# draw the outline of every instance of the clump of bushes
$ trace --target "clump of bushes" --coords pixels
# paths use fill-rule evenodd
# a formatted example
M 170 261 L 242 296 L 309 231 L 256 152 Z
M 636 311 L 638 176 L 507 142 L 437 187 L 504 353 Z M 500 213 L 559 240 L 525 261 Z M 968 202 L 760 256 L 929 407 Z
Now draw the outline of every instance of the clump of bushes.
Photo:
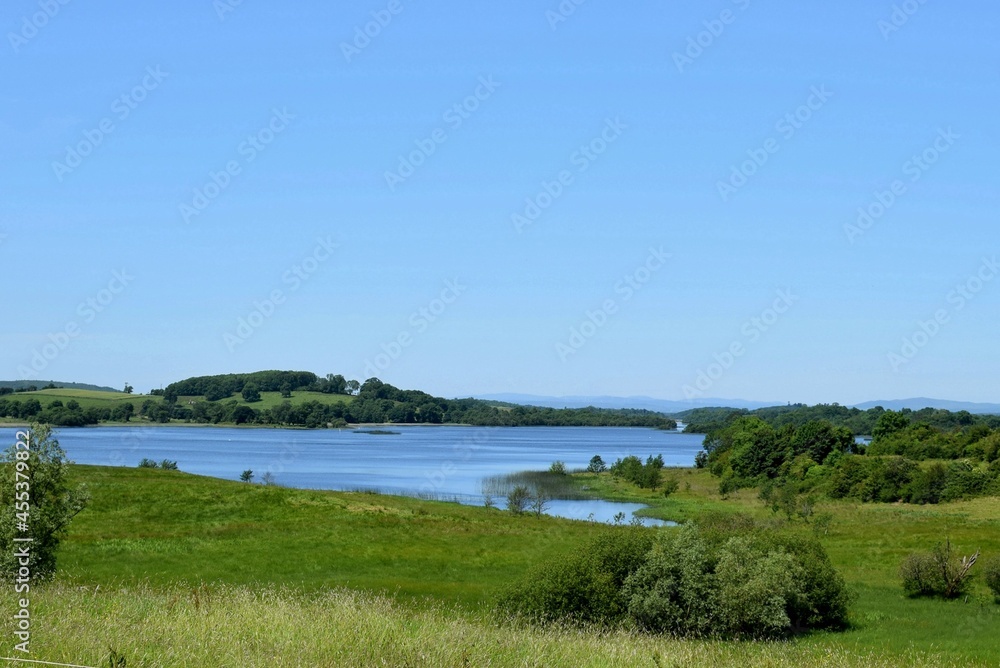
M 963 557 L 953 554 L 949 540 L 942 544 L 938 544 L 930 553 L 914 553 L 907 556 L 900 566 L 900 575 L 904 590 L 910 597 L 931 596 L 946 598 L 955 598 L 966 594 L 970 581 L 970 572 L 979 557 L 978 551 L 970 557 Z
M 637 456 L 628 456 L 623 459 L 616 460 L 608 469 L 613 477 L 621 478 L 636 485 L 641 488 L 648 488 L 654 490 L 659 486 L 661 478 L 661 472 L 664 467 L 664 461 L 661 454 L 655 457 L 649 456 L 644 464 Z
M 983 577 L 985 582 L 992 592 L 997 602 L 1000 602 L 1000 556 L 994 556 L 986 561 L 983 565 Z
M 138 465 L 139 468 L 160 468 L 164 470 L 178 470 L 178 466 L 176 461 L 165 459 L 160 462 L 157 462 L 148 458 L 143 458 Z
M 811 629 L 840 629 L 846 627 L 849 596 L 842 580 L 818 542 L 769 530 L 746 516 L 656 531 L 633 526 L 610 529 L 568 559 L 545 565 L 503 594 L 497 607 L 506 614 L 539 622 L 571 622 L 622 626 L 681 637 L 778 638 Z

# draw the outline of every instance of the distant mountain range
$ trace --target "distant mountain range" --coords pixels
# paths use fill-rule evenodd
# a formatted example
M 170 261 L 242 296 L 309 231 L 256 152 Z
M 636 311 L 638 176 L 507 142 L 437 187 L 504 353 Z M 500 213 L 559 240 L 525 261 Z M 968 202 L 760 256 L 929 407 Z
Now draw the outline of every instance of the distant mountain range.
M 579 408 L 589 406 L 601 408 L 630 408 L 645 409 L 670 414 L 674 414 L 695 408 L 720 407 L 755 409 L 784 404 L 786 402 L 763 402 L 734 399 L 709 398 L 686 401 L 666 400 L 643 396 L 618 397 L 610 396 L 569 396 L 559 397 L 511 393 L 476 395 L 477 399 L 555 408 Z M 887 410 L 899 410 L 906 408 L 917 410 L 927 407 L 949 410 L 955 412 L 963 410 L 976 414 L 1000 414 L 1000 404 L 967 402 L 926 398 L 912 398 L 908 399 L 871 401 L 854 405 L 863 411 L 880 405 Z
M 510 393 L 477 395 L 473 397 L 477 399 L 527 405 L 555 408 L 581 408 L 591 406 L 599 408 L 623 408 L 644 409 L 664 413 L 672 414 L 695 408 L 714 407 L 725 407 L 753 409 L 779 405 L 783 402 L 760 402 L 731 399 L 710 398 L 685 401 L 666 400 L 643 396 L 616 397 L 612 396 L 570 396 L 558 397 Z
M 0 380 L 0 387 L 10 387 L 16 390 L 34 386 L 40 389 L 51 384 L 61 388 L 101 391 L 120 392 L 121 390 L 105 386 L 98 386 L 84 383 L 66 382 L 43 380 L 10 380 L 6 381 Z
M 906 408 L 917 410 L 928 407 L 956 412 L 964 410 L 974 414 L 1000 414 L 1000 404 L 994 403 L 978 403 L 936 399 L 920 397 L 907 399 L 863 402 L 855 407 L 865 410 L 878 406 L 882 407 L 888 410 L 899 410 Z

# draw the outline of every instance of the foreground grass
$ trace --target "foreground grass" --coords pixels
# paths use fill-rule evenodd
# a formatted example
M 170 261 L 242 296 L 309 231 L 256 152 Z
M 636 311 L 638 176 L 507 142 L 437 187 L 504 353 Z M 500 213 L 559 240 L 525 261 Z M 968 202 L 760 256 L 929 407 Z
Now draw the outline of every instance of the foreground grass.
M 913 649 L 891 654 L 858 651 L 849 647 L 827 647 L 790 643 L 735 643 L 682 641 L 617 632 L 522 628 L 489 624 L 437 605 L 416 611 L 385 598 L 343 589 L 309 596 L 276 588 L 212 587 L 162 589 L 140 586 L 111 590 L 54 585 L 37 592 L 31 656 L 49 661 L 106 666 L 110 648 L 126 658 L 128 667 L 223 666 L 238 668 L 310 666 L 555 667 L 681 666 L 805 668 L 812 667 L 905 667 L 920 668 L 986 665 Z M 10 620 L 4 619 L 4 636 L 14 631 Z
M 483 610 L 494 594 L 541 562 L 559 560 L 604 527 L 594 524 L 397 497 L 264 487 L 160 470 L 75 466 L 73 476 L 90 486 L 92 505 L 75 519 L 60 552 L 60 581 L 34 595 L 38 659 L 86 663 L 112 647 L 129 655 L 129 666 L 250 665 L 688 666 L 971 666 L 1000 664 L 1000 606 L 993 603 L 982 584 L 976 584 L 969 599 L 948 602 L 905 598 L 897 578 L 898 563 L 910 550 L 927 549 L 947 535 L 962 553 L 1000 554 L 1000 499 L 990 498 L 938 506 L 832 503 L 816 508 L 833 516 L 829 529 L 818 536 L 856 596 L 847 633 L 815 633 L 788 643 L 699 643 L 614 633 L 502 628 Z M 592 491 L 651 504 L 651 514 L 674 519 L 692 519 L 707 511 L 744 512 L 775 519 L 750 492 L 719 499 L 716 482 L 705 471 L 674 470 L 682 484 L 670 498 L 622 485 L 605 476 L 581 477 Z M 788 529 L 812 534 L 812 526 L 797 520 Z

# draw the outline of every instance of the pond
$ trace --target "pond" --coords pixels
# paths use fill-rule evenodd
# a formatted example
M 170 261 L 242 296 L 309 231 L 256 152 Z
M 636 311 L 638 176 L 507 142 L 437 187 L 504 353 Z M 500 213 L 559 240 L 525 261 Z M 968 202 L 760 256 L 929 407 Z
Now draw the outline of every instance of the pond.
M 529 470 L 546 470 L 555 460 L 564 462 L 568 470 L 585 468 L 593 455 L 600 455 L 607 464 L 631 454 L 642 458 L 662 454 L 666 466 L 692 466 L 703 436 L 645 428 L 583 427 L 472 427 L 466 426 L 394 425 L 378 430 L 318 430 L 185 426 L 110 426 L 56 429 L 56 436 L 71 460 L 83 464 L 135 467 L 143 458 L 176 460 L 181 471 L 237 481 L 244 470 L 253 469 L 257 481 L 268 472 L 277 484 L 290 487 L 347 491 L 366 490 L 483 505 L 482 482 L 487 477 Z M 641 505 L 592 500 L 553 500 L 545 512 L 553 515 L 606 522 L 623 512 L 628 520 Z M 14 443 L 16 428 L 1 428 L 0 443 Z

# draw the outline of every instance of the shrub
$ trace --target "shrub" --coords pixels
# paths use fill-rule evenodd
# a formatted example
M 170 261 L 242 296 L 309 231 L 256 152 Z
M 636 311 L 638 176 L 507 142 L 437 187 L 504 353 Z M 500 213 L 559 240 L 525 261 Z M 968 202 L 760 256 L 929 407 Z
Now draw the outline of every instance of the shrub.
M 505 614 L 537 622 L 561 621 L 607 625 L 623 620 L 627 612 L 628 603 L 621 590 L 628 576 L 640 566 L 653 543 L 653 534 L 649 528 L 627 526 L 608 529 L 565 558 L 547 563 L 529 573 L 523 580 L 504 590 L 497 601 L 497 610 Z
M 664 488 L 663 493 L 664 497 L 668 497 L 678 490 L 680 484 L 678 479 L 674 477 L 669 477 L 664 483 Z
M 160 468 L 164 470 L 178 470 L 177 462 L 172 460 L 165 459 L 160 462 Z
M 982 568 L 984 581 L 991 590 L 998 602 L 1000 602 L 1000 556 L 995 556 L 985 561 Z
M 706 530 L 693 524 L 658 532 L 655 544 L 649 529 L 630 527 L 609 531 L 570 558 L 544 566 L 504 594 L 499 606 L 508 613 L 540 621 L 627 623 L 646 631 L 689 637 L 776 638 L 807 629 L 838 629 L 846 627 L 849 597 L 842 580 L 817 541 L 767 531 L 749 517 L 710 518 Z
M 508 492 L 507 497 L 507 509 L 515 514 L 522 514 L 525 510 L 531 498 L 530 490 L 525 485 L 517 485 Z
M 721 550 L 716 568 L 718 611 L 722 628 L 733 637 L 767 638 L 783 636 L 793 630 L 789 611 L 795 600 L 803 597 L 803 569 L 790 554 L 779 549 L 767 550 L 747 537 L 737 536 L 728 540 Z
M 565 463 L 561 461 L 555 461 L 550 465 L 549 472 L 553 474 L 561 475 L 565 475 L 567 471 L 566 470 Z
M 586 470 L 591 473 L 599 473 L 604 472 L 607 468 L 604 461 L 599 455 L 595 455 L 590 461 Z
M 969 586 L 970 572 L 979 557 L 978 551 L 970 557 L 960 557 L 953 553 L 949 539 L 944 544 L 938 544 L 931 553 L 916 553 L 908 555 L 901 564 L 900 575 L 904 590 L 910 597 L 923 596 L 938 596 L 944 598 L 955 598 L 965 594 Z
M 139 468 L 158 468 L 158 463 L 148 458 L 143 458 L 138 465 Z
M 710 634 L 717 602 L 708 549 L 694 524 L 682 526 L 674 535 L 665 535 L 660 539 L 633 574 L 624 582 L 623 595 L 628 601 L 628 614 L 642 630 L 667 633 L 677 636 L 701 636 Z
M 51 578 L 56 572 L 56 555 L 61 539 L 66 535 L 70 521 L 87 506 L 89 496 L 84 486 L 71 486 L 68 479 L 69 463 L 63 450 L 56 439 L 52 438 L 49 426 L 36 424 L 18 435 L 18 441 L 0 455 L 0 578 L 10 581 L 23 576 L 20 569 L 27 567 L 30 572 L 30 584 Z M 17 542 L 30 531 L 31 544 Z M 16 553 L 26 545 L 31 545 L 26 557 Z M 24 490 L 30 491 L 30 499 L 24 498 Z

